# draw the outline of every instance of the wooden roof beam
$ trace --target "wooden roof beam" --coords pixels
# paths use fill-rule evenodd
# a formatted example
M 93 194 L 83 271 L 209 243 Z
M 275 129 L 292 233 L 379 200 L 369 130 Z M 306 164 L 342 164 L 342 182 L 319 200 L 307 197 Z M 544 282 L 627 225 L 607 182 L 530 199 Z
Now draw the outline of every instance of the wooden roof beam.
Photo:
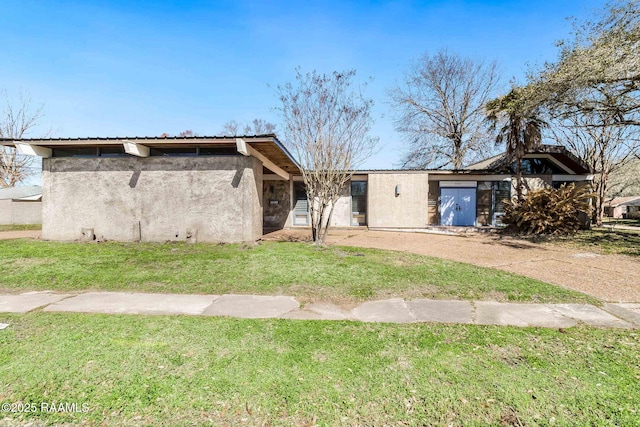
M 49 148 L 33 145 L 27 143 L 14 141 L 13 143 L 15 147 L 19 154 L 30 156 L 36 156 L 44 158 L 48 158 L 52 156 L 52 150 Z
M 245 140 L 241 138 L 237 138 L 236 143 L 237 151 L 245 156 L 251 156 L 255 157 L 262 162 L 264 167 L 265 167 L 286 180 L 290 180 L 290 174 L 278 166 L 262 154 L 249 145 L 247 144 Z
M 125 153 L 139 157 L 149 157 L 150 153 L 150 147 L 134 142 L 127 140 L 123 140 L 122 143 L 124 147 Z

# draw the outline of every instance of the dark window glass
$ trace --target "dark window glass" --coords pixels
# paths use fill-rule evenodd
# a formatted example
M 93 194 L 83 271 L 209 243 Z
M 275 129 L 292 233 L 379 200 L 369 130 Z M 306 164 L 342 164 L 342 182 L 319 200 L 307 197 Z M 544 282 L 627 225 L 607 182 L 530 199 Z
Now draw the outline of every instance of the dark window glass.
M 573 182 L 567 181 L 554 181 L 553 180 L 552 185 L 554 189 L 558 189 L 562 187 L 563 186 L 567 186 Z
M 168 148 L 150 148 L 150 155 L 153 156 L 182 157 L 187 156 L 196 156 L 197 152 L 195 147 L 172 147 Z
M 121 145 L 117 146 L 101 147 L 100 146 L 99 151 L 101 157 L 120 157 L 127 156 L 129 155 L 125 153 L 124 149 L 125 148 Z
M 207 156 L 222 155 L 239 155 L 235 147 L 223 147 L 207 146 L 199 147 L 199 155 Z
M 511 181 L 498 181 L 494 183 L 494 199 L 495 203 L 494 210 L 495 213 L 504 213 L 504 200 L 510 200 L 511 196 Z
M 56 148 L 52 149 L 52 157 L 94 157 L 98 156 L 98 147 L 74 147 L 72 148 Z
M 521 165 L 522 173 L 528 175 L 553 174 L 564 174 L 568 173 L 548 159 L 538 158 L 534 158 L 530 159 L 523 159 Z M 516 173 L 516 166 L 514 162 L 511 169 L 512 173 Z
M 367 196 L 367 181 L 351 181 L 351 195 L 352 225 L 366 225 Z

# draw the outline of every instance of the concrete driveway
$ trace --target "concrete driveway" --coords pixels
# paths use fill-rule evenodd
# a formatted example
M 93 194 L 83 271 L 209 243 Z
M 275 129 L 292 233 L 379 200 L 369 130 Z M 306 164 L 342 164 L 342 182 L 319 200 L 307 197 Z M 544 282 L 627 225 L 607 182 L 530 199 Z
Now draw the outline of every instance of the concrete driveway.
M 640 259 L 618 255 L 604 255 L 592 253 L 584 250 L 553 244 L 534 244 L 526 241 L 484 233 L 472 233 L 461 235 L 449 235 L 414 232 L 404 232 L 337 229 L 330 231 L 327 243 L 349 246 L 385 249 L 410 252 L 504 270 L 537 279 L 591 295 L 608 302 L 640 302 Z M 300 238 L 309 235 L 309 230 L 282 230 L 267 237 L 289 239 Z

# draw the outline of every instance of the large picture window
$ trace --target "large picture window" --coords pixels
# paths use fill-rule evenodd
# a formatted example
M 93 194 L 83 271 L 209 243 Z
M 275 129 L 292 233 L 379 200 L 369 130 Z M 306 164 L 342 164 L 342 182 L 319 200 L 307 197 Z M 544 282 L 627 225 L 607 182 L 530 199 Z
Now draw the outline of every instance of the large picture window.
M 505 200 L 510 200 L 511 196 L 511 181 L 497 181 L 493 183 L 493 225 L 502 225 L 501 219 L 504 214 L 504 210 Z
M 366 226 L 367 222 L 366 214 L 367 210 L 367 181 L 351 181 L 351 225 L 358 226 Z

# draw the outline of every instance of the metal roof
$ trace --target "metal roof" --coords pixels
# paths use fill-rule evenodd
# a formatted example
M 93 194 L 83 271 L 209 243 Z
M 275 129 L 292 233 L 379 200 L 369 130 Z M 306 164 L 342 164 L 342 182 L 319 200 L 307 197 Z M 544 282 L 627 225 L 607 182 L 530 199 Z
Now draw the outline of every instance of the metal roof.
M 285 171 L 294 174 L 300 174 L 300 168 L 296 160 L 282 143 L 278 139 L 275 134 L 263 134 L 261 135 L 214 136 L 155 136 L 149 137 L 131 136 L 119 137 L 88 137 L 66 138 L 28 138 L 22 139 L 0 138 L 0 145 L 14 146 L 13 141 L 51 148 L 93 147 L 102 146 L 121 145 L 123 141 L 130 141 L 139 143 L 150 147 L 165 148 L 184 146 L 209 146 L 236 147 L 236 139 L 240 138 Z
M 194 136 L 133 136 L 97 137 L 77 137 L 25 138 L 20 139 L 12 138 L 0 138 L 0 142 L 7 142 L 10 146 L 12 141 L 20 141 L 29 143 L 42 142 L 73 141 L 108 141 L 137 140 L 137 141 L 168 140 L 182 141 L 183 140 L 229 140 L 237 138 L 252 139 L 277 138 L 275 134 L 260 134 L 258 135 L 246 135 L 202 136 L 198 135 Z
M 605 206 L 616 207 L 621 205 L 636 206 L 640 206 L 640 196 L 629 196 L 627 197 L 622 197 L 616 198 L 606 201 Z

